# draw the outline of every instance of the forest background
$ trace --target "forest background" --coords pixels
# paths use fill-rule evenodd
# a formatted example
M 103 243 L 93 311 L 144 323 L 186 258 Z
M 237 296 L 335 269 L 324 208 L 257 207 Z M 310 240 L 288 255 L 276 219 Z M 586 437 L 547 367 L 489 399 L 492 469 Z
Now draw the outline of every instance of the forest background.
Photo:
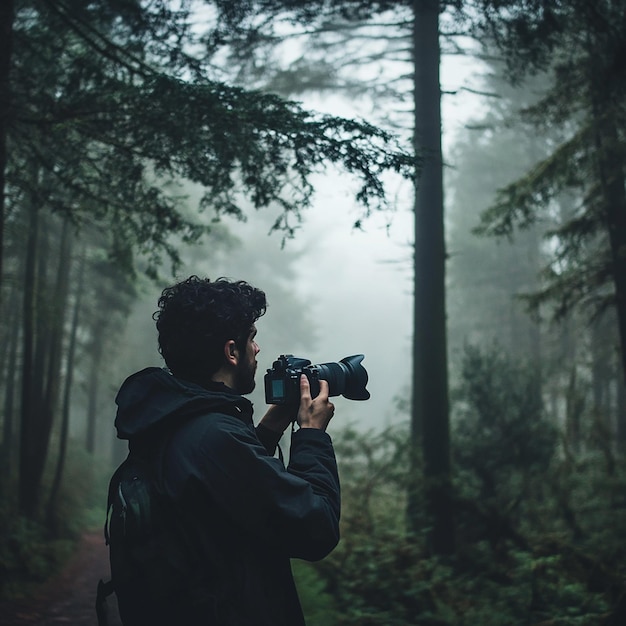
M 103 523 L 107 476 L 126 453 L 112 430 L 115 391 L 127 374 L 160 361 L 151 315 L 162 286 L 189 274 L 243 278 L 266 290 L 271 308 L 259 324 L 260 374 L 279 353 L 293 352 L 320 363 L 364 352 L 372 399 L 365 404 L 341 400 L 332 426 L 343 486 L 342 544 L 319 564 L 295 563 L 309 624 L 622 624 L 626 618 L 624 549 L 626 412 L 624 381 L 626 203 L 624 199 L 624 69 L 620 60 L 626 47 L 626 2 L 526 1 L 389 2 L 264 0 L 252 2 L 14 0 L 1 6 L 0 88 L 2 180 L 1 413 L 0 595 L 27 594 L 60 565 L 83 528 Z

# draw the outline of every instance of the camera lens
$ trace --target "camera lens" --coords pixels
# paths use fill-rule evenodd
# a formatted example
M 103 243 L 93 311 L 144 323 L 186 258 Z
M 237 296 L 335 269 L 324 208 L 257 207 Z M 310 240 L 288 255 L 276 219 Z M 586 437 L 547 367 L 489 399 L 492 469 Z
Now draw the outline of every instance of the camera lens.
M 338 363 L 333 362 L 315 365 L 311 366 L 311 369 L 316 369 L 318 373 L 318 378 L 327 380 L 329 387 L 329 396 L 343 395 L 345 398 L 353 400 L 366 400 L 370 398 L 370 394 L 366 389 L 366 385 L 368 381 L 368 374 L 364 367 L 361 365 L 364 355 L 353 355 L 343 359 Z

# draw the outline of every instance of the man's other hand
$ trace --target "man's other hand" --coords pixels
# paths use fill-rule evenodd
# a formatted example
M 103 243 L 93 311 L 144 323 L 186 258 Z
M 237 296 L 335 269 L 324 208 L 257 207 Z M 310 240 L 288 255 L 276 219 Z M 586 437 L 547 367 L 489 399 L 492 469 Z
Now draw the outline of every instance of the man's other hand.
M 300 378 L 300 405 L 297 418 L 297 422 L 301 428 L 315 428 L 325 431 L 334 413 L 335 407 L 329 400 L 329 386 L 326 380 L 320 380 L 320 393 L 314 398 L 311 397 L 310 386 L 307 376 L 303 374 Z
M 265 427 L 277 433 L 282 434 L 290 425 L 295 420 L 296 414 L 296 408 L 288 405 L 270 405 L 266 413 L 259 423 Z

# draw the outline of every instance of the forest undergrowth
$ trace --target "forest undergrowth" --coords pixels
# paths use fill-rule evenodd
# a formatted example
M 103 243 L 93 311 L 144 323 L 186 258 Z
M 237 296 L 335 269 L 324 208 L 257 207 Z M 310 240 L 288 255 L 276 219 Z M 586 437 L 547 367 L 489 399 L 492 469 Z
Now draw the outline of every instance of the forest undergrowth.
M 54 502 L 49 499 L 50 479 L 43 484 L 45 506 L 37 520 L 30 520 L 22 516 L 16 515 L 17 505 L 13 494 L 17 493 L 12 476 L 5 476 L 0 487 L 3 496 L 0 500 L 0 526 L 4 530 L 0 536 L 0 601 L 30 597 L 39 586 L 60 571 L 74 553 L 81 535 L 85 531 L 102 527 L 108 477 L 108 467 L 106 463 L 98 464 L 80 445 L 72 445 L 69 451 L 62 486 Z M 53 471 L 46 471 L 48 479 L 53 475 Z
M 311 565 L 298 564 L 296 571 L 309 626 L 333 625 L 340 626 L 504 626 L 512 625 L 559 626 L 618 626 L 626 623 L 626 462 L 593 419 L 576 443 L 568 439 L 553 417 L 545 413 L 530 369 L 511 363 L 497 353 L 467 350 L 461 383 L 453 397 L 454 412 L 452 433 L 455 500 L 456 549 L 453 556 L 443 557 L 429 553 L 429 518 L 420 519 L 421 536 L 409 536 L 406 531 L 406 493 L 408 482 L 409 424 L 366 435 L 350 427 L 335 438 L 342 482 L 342 539 L 337 549 L 324 561 Z

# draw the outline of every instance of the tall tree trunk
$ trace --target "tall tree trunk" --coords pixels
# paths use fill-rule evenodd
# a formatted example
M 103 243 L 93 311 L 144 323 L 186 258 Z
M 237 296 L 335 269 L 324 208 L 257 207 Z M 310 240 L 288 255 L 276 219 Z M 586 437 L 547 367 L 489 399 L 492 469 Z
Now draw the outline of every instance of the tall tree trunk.
M 34 336 L 33 353 L 30 372 L 23 372 L 23 376 L 29 376 L 32 397 L 30 407 L 31 428 L 29 438 L 30 461 L 28 470 L 32 493 L 31 508 L 26 514 L 31 518 L 38 517 L 40 512 L 41 482 L 45 461 L 46 442 L 48 434 L 43 426 L 45 409 L 44 396 L 50 341 L 50 319 L 48 313 L 48 278 L 47 274 L 50 261 L 50 218 L 41 208 L 37 208 L 38 220 L 38 235 L 35 256 L 35 275 L 33 299 L 34 305 L 33 332 Z
M 616 304 L 621 351 L 622 372 L 626 375 L 626 194 L 624 188 L 624 177 L 617 155 L 613 154 L 614 150 L 607 146 L 607 154 L 601 158 L 601 177 L 606 205 L 606 218 L 610 241 L 616 299 Z M 613 144 L 616 140 L 616 135 L 608 141 Z
M 14 0 L 1 0 L 0 5 L 0 305 L 2 301 L 3 270 L 5 197 L 5 177 L 7 162 L 7 137 L 11 103 L 10 92 L 10 81 L 9 77 L 11 64 L 13 23 L 14 23 Z
M 32 206 L 26 250 L 24 281 L 23 310 L 23 328 L 21 407 L 19 476 L 18 499 L 18 505 L 20 512 L 30 518 L 34 518 L 37 510 L 38 492 L 33 465 L 36 409 L 38 404 L 35 394 L 33 375 L 33 369 L 35 334 L 36 278 L 37 245 L 39 225 L 39 211 L 37 206 Z
M 52 484 L 47 509 L 47 528 L 54 532 L 56 528 L 56 506 L 62 481 L 66 456 L 69 431 L 70 408 L 78 330 L 81 309 L 84 284 L 85 264 L 85 248 L 83 248 L 79 263 L 78 278 L 76 282 L 74 308 L 70 332 L 70 336 L 66 366 L 66 372 L 64 384 L 63 401 L 61 411 L 61 426 L 59 440 L 59 451 L 54 478 Z
M 47 349 L 44 361 L 47 365 L 45 375 L 45 381 L 42 393 L 42 406 L 40 416 L 40 426 L 41 436 L 38 440 L 39 446 L 38 455 L 40 460 L 42 473 L 47 455 L 53 420 L 57 407 L 61 376 L 62 353 L 71 261 L 71 236 L 69 220 L 63 219 L 57 272 L 53 294 L 47 291 Z
M 440 57 L 439 40 L 439 0 L 413 0 L 414 26 L 413 42 L 415 73 L 415 150 L 424 157 L 423 167 L 415 196 L 413 385 L 411 425 L 413 454 L 412 459 L 413 487 L 409 491 L 408 513 L 410 529 L 416 533 L 420 502 L 415 484 L 419 461 L 417 450 L 421 440 L 427 511 L 433 521 L 429 547 L 435 554 L 448 554 L 454 552 L 454 530 L 450 459 L 445 291 L 445 253 L 443 194 L 443 170 L 441 140 L 441 96 L 439 74 Z
M 590 77 L 592 108 L 598 176 L 603 202 L 606 226 L 609 238 L 612 264 L 612 273 L 615 290 L 618 327 L 621 351 L 622 372 L 626 378 L 626 188 L 626 163 L 624 163 L 623 150 L 620 140 L 619 121 L 614 117 L 618 114 L 613 110 L 622 106 L 618 96 L 613 92 L 610 77 L 611 73 L 605 65 L 607 61 L 596 53 L 593 39 L 589 39 Z
M 65 224 L 61 237 L 56 278 L 52 286 L 47 276 L 50 265 L 50 244 L 52 220 L 41 213 L 40 207 L 34 206 L 32 210 L 31 225 L 27 249 L 24 298 L 24 338 L 22 383 L 22 421 L 19 498 L 20 512 L 33 519 L 38 515 L 42 483 L 59 387 L 65 309 L 67 297 L 69 262 L 69 224 Z

